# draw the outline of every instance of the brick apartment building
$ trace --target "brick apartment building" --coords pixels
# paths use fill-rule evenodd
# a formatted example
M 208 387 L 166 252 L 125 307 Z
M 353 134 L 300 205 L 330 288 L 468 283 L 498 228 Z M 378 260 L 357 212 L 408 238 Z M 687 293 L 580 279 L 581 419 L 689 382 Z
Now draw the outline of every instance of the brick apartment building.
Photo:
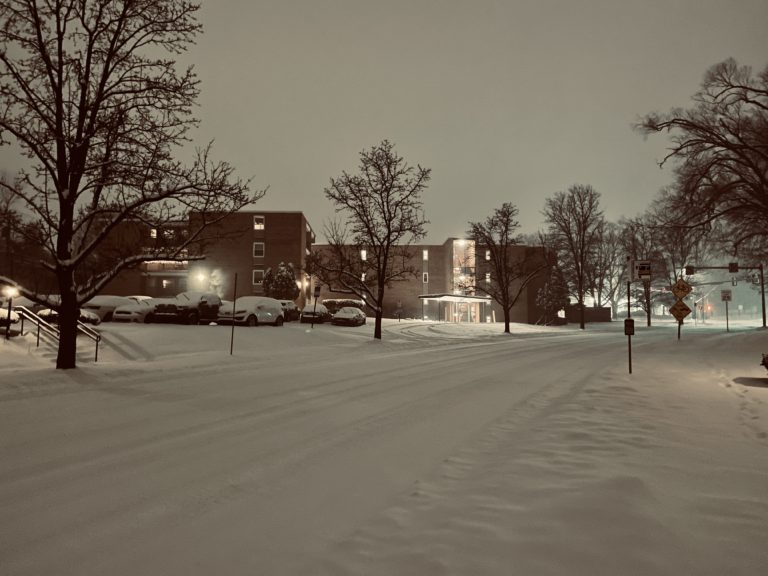
M 205 259 L 176 262 L 159 260 L 147 262 L 133 270 L 124 271 L 101 292 L 120 295 L 143 294 L 156 297 L 171 296 L 186 290 L 216 291 L 223 299 L 232 299 L 235 293 L 239 296 L 263 294 L 263 278 L 269 268 L 276 269 L 281 262 L 293 264 L 302 293 L 298 299 L 299 303 L 305 301 L 309 292 L 309 278 L 304 272 L 306 260 L 315 239 L 313 230 L 301 212 L 242 211 L 228 215 L 208 231 L 221 237 L 202 243 L 193 250 L 203 255 Z M 150 243 L 160 234 L 174 235 L 182 230 L 161 230 L 147 229 L 145 242 Z M 235 291 L 235 276 L 238 284 Z
M 227 216 L 209 231 L 220 237 L 190 248 L 190 252 L 205 255 L 203 260 L 172 261 L 154 260 L 124 271 L 103 289 L 101 293 L 119 295 L 142 294 L 157 297 L 173 296 L 185 290 L 213 290 L 226 300 L 235 296 L 235 275 L 237 279 L 236 292 L 238 296 L 263 294 L 263 278 L 268 269 L 276 269 L 281 262 L 293 264 L 301 294 L 296 300 L 299 308 L 308 302 L 317 282 L 306 274 L 306 259 L 312 250 L 328 250 L 328 245 L 315 245 L 315 233 L 302 212 L 260 211 L 241 211 Z M 424 244 L 411 246 L 411 266 L 418 271 L 415 277 L 392 283 L 385 293 L 384 317 L 418 318 L 441 321 L 470 322 L 491 322 L 503 320 L 503 313 L 497 304 L 481 293 L 475 294 L 467 287 L 485 280 L 489 271 L 485 250 L 466 239 L 450 238 L 441 244 Z M 176 222 L 161 230 L 135 224 L 126 225 L 103 247 L 106 252 L 125 244 L 149 247 L 174 242 L 188 233 L 189 222 Z M 535 305 L 536 294 L 545 281 L 543 276 L 528 285 L 510 314 L 513 322 L 536 323 L 542 314 Z M 9 248 L 3 245 L 8 267 L 20 272 L 19 280 L 39 289 L 44 285 L 33 276 L 37 267 L 31 265 L 28 250 L 24 260 L 12 261 Z M 321 285 L 320 299 L 357 297 Z M 519 246 L 515 250 L 527 250 L 532 261 L 544 258 L 544 248 Z M 50 292 L 56 289 L 49 274 L 43 278 L 50 283 Z
M 393 282 L 385 291 L 384 316 L 391 318 L 422 318 L 428 320 L 462 322 L 494 322 L 503 320 L 503 312 L 497 304 L 481 293 L 476 294 L 466 288 L 487 279 L 490 272 L 485 249 L 476 247 L 472 239 L 450 238 L 440 245 L 413 245 L 410 265 L 421 272 L 415 278 Z M 535 302 L 538 290 L 543 285 L 546 275 L 542 275 L 524 289 L 518 302 L 511 310 L 512 322 L 536 323 L 542 315 Z M 539 247 L 516 246 L 515 251 L 527 251 L 533 267 L 544 258 L 544 249 Z M 320 299 L 352 297 L 328 286 L 321 286 Z M 312 250 L 329 250 L 328 245 L 315 245 Z

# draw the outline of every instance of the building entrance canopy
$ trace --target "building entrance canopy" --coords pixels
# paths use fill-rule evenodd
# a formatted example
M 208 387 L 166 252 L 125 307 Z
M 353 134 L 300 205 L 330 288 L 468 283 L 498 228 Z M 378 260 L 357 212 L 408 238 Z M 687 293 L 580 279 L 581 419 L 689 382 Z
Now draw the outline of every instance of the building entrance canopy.
M 419 295 L 419 298 L 424 300 L 431 301 L 461 303 L 485 303 L 487 304 L 492 303 L 490 297 L 487 297 L 455 294 L 443 293 L 437 294 L 427 294 Z

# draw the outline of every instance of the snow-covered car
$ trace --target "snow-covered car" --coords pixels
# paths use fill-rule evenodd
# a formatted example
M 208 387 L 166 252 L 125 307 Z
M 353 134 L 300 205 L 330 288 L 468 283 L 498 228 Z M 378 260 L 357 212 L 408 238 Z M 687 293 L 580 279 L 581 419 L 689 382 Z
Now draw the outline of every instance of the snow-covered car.
M 4 327 L 8 325 L 9 321 L 8 320 L 9 316 L 7 306 L 3 306 L 0 310 L 0 326 Z M 19 314 L 11 309 L 10 314 L 10 324 L 14 324 L 19 322 L 20 318 Z
M 79 321 L 85 324 L 97 325 L 101 323 L 100 317 L 93 311 L 81 308 L 79 311 Z M 42 319 L 51 324 L 57 324 L 59 315 L 58 311 L 51 309 L 42 309 L 37 312 L 37 315 Z
M 294 301 L 290 300 L 279 300 L 280 303 L 283 309 L 284 317 L 285 321 L 295 321 L 299 319 L 300 315 L 299 309 Z
M 117 307 L 114 311 L 111 319 L 116 322 L 128 322 L 149 323 L 153 320 L 152 315 L 157 304 L 161 302 L 169 302 L 173 299 L 153 298 L 146 297 L 137 300 L 129 304 L 125 304 Z
M 96 295 L 81 306 L 83 308 L 91 311 L 97 314 L 101 321 L 112 321 L 114 310 L 120 306 L 135 303 L 136 299 L 124 296 L 108 295 Z
M 307 304 L 301 312 L 300 321 L 302 323 L 323 323 L 332 319 L 332 317 L 326 306 L 320 303 L 315 304 Z
M 202 322 L 206 323 L 217 320 L 218 312 L 222 302 L 217 294 L 210 292 L 187 291 L 180 293 L 173 299 L 164 299 L 157 303 L 151 317 L 152 322 L 172 322 L 196 325 Z
M 332 322 L 333 325 L 339 325 L 358 326 L 366 324 L 366 315 L 362 310 L 356 307 L 351 307 L 347 306 L 340 309 L 333 315 Z
M 234 309 L 234 323 L 250 326 L 255 326 L 259 324 L 269 324 L 275 326 L 282 326 L 284 322 L 284 313 L 280 302 L 274 298 L 257 296 L 244 296 L 236 299 L 234 305 L 230 302 L 225 302 L 219 307 L 218 316 L 218 323 L 226 324 L 233 322 L 233 309 Z
M 322 300 L 322 302 L 332 316 L 339 310 L 344 307 L 355 307 L 363 310 L 366 306 L 364 301 L 359 299 L 343 298 L 326 298 Z

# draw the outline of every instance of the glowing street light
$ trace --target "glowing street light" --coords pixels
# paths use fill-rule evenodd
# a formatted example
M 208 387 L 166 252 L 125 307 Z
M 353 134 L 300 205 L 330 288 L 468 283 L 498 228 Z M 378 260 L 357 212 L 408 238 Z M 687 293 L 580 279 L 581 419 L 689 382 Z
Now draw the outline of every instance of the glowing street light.
M 11 322 L 12 302 L 14 297 L 18 296 L 18 289 L 13 286 L 5 286 L 3 289 L 3 293 L 8 299 L 8 308 L 7 312 L 6 325 L 5 338 L 7 341 L 10 337 L 10 326 Z

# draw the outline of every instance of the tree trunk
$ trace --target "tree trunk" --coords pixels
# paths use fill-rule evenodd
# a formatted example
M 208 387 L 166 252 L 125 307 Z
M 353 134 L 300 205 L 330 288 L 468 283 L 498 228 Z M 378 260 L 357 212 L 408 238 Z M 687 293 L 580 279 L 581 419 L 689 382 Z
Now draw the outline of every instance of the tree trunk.
M 382 323 L 383 311 L 384 287 L 383 283 L 379 283 L 377 287 L 376 314 L 374 332 L 374 339 L 382 340 Z
M 61 300 L 58 319 L 60 332 L 58 352 L 56 366 L 57 369 L 71 369 L 76 368 L 76 351 L 77 323 L 79 316 L 79 311 L 75 293 L 72 288 L 74 279 L 70 278 L 69 285 L 65 287 L 67 281 L 66 272 L 60 275 L 60 282 Z
M 374 335 L 374 339 L 382 339 L 382 313 L 381 309 L 377 309 L 376 312 L 375 320 Z
M 585 328 L 585 309 L 584 302 L 583 298 L 579 300 L 580 314 L 580 329 L 584 330 Z
M 504 322 L 505 326 L 504 333 L 510 333 L 510 309 L 508 308 L 504 308 Z
M 651 325 L 651 301 L 650 282 L 644 282 L 644 293 L 646 304 L 647 326 L 650 327 Z

